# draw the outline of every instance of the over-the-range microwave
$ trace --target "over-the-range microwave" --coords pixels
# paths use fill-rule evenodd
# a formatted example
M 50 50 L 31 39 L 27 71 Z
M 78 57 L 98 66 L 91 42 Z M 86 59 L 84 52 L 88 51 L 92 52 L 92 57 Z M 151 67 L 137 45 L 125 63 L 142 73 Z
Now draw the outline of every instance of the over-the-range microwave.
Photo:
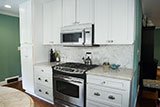
M 87 24 L 79 24 L 67 26 L 61 28 L 61 43 L 66 46 L 92 46 L 94 42 L 94 25 L 90 23 L 85 23 Z

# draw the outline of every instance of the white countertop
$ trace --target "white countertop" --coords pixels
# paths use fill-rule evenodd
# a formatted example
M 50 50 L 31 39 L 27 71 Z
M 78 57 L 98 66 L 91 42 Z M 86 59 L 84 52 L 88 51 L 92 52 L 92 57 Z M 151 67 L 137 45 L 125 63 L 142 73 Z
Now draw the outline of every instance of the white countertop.
M 133 70 L 131 69 L 124 68 L 120 68 L 116 70 L 112 70 L 111 68 L 105 67 L 105 68 L 102 66 L 98 66 L 100 67 L 97 67 L 86 72 L 88 74 L 94 75 L 107 77 L 119 79 L 130 80 L 132 80 L 133 74 Z
M 0 86 L 0 107 L 34 107 L 34 103 L 31 97 L 25 93 L 20 91 L 16 89 L 3 86 Z

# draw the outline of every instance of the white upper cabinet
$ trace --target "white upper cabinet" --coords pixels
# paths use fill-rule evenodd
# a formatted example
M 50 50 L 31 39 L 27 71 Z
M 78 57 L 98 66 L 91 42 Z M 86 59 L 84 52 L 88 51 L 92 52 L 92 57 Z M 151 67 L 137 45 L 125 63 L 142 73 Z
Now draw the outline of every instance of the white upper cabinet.
M 29 1 L 27 2 L 26 2 L 20 5 L 19 9 L 20 21 L 20 43 L 23 44 L 32 44 L 32 39 L 31 26 L 32 28 L 31 19 L 31 2 Z
M 43 43 L 47 45 L 60 44 L 60 29 L 62 25 L 61 20 L 62 16 L 61 18 L 62 14 L 61 16 L 62 8 L 62 0 L 53 0 L 50 2 L 44 3 L 43 8 Z
M 62 17 L 63 21 L 62 19 L 63 23 L 62 21 L 63 25 L 64 26 L 71 25 L 75 23 L 76 19 L 75 21 L 75 16 L 76 12 L 75 14 L 76 9 L 75 11 L 76 5 L 76 0 L 63 0 L 63 2 L 62 9 L 63 7 L 62 11 L 63 19 Z
M 134 40 L 133 38 L 134 32 L 134 0 L 95 0 L 95 43 L 98 44 L 132 44 Z
M 77 18 L 76 18 L 78 23 L 94 23 L 94 0 L 77 0 Z
M 93 14 L 94 8 L 93 10 L 94 4 L 93 5 L 94 1 L 95 0 L 63 0 L 62 12 L 63 16 L 62 20 L 63 26 L 72 25 L 78 23 L 76 24 L 85 23 L 93 23 Z

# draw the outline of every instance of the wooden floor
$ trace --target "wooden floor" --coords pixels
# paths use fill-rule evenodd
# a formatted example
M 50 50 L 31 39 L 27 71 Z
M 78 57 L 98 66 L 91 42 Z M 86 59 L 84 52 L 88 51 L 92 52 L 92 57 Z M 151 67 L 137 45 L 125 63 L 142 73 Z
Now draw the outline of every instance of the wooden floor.
M 40 99 L 31 95 L 30 95 L 32 98 L 34 102 L 35 106 L 36 107 L 56 107 L 54 105 Z M 19 90 L 24 92 L 24 90 L 22 88 L 22 82 L 20 81 L 18 82 L 16 82 L 5 85 L 6 86 L 18 89 Z

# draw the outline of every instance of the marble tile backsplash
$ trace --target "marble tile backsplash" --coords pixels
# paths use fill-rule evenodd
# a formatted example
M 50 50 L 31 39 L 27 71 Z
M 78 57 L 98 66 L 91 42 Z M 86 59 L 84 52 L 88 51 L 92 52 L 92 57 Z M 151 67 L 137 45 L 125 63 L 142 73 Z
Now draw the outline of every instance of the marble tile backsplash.
M 133 54 L 134 46 L 132 45 L 104 45 L 106 46 L 92 47 L 72 47 L 54 46 L 48 46 L 48 53 L 51 48 L 52 48 L 60 52 L 61 60 L 61 61 L 68 62 L 81 62 L 83 63 L 82 57 L 86 55 L 84 54 L 87 52 L 92 52 L 92 63 L 95 64 L 103 64 L 103 62 L 108 62 L 112 64 L 112 63 L 119 64 L 122 66 L 120 67 L 133 68 Z

